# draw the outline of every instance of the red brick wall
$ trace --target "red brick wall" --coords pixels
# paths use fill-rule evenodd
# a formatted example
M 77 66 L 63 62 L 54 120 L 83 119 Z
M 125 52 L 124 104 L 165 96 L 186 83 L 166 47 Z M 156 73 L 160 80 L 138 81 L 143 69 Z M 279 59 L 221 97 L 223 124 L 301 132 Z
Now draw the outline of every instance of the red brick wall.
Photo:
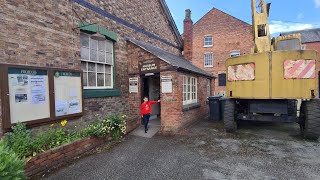
M 6 1 L 0 0 L 0 63 L 5 63 L 45 67 L 49 66 L 51 67 L 73 69 L 80 69 L 80 59 L 79 55 L 80 47 L 80 40 L 79 29 L 77 29 L 79 19 L 75 12 L 80 16 L 81 20 L 90 23 L 94 23 L 118 34 L 118 40 L 115 44 L 116 86 L 121 92 L 121 97 L 113 97 L 86 99 L 84 102 L 85 116 L 78 121 L 70 122 L 76 125 L 86 124 L 87 122 L 111 113 L 121 113 L 130 116 L 129 111 L 129 105 L 127 101 L 129 97 L 128 82 L 128 72 L 127 43 L 124 36 L 129 36 L 147 42 L 176 54 L 181 54 L 180 50 L 176 49 L 161 42 L 150 38 L 145 35 L 113 21 L 81 6 L 71 1 L 61 0 L 26 1 L 16 0 Z M 154 34 L 178 46 L 177 40 L 166 16 L 158 0 L 152 0 L 147 3 L 143 0 L 128 1 L 126 0 L 108 1 L 100 0 L 90 0 L 89 2 L 104 9 L 110 13 Z M 0 112 L 0 135 L 2 131 L 2 117 Z
M 78 141 L 55 148 L 42 153 L 35 156 L 26 163 L 25 171 L 27 176 L 31 177 L 32 176 L 37 174 L 51 169 L 62 165 L 66 163 L 73 158 L 81 155 L 85 152 L 93 148 L 98 146 L 107 141 L 112 139 L 111 137 L 99 138 L 95 137 L 91 137 L 82 140 L 78 140 Z
M 314 42 L 312 43 L 305 43 L 307 51 L 308 50 L 315 50 L 319 53 L 317 54 L 320 54 L 320 42 Z
M 193 26 L 193 53 L 192 62 L 197 66 L 205 70 L 214 74 L 214 76 L 218 77 L 219 72 L 225 72 L 225 60 L 230 57 L 230 51 L 235 50 L 240 50 L 242 54 L 249 54 L 254 44 L 253 41 L 251 25 L 248 24 L 225 13 L 217 9 L 214 9 L 209 12 Z M 214 57 L 213 56 L 214 68 L 204 68 L 204 53 L 208 52 L 212 52 Z M 203 42 L 204 36 L 209 34 L 213 36 L 213 46 L 209 48 L 203 48 Z M 218 79 L 216 79 L 215 84 L 215 92 L 225 91 L 225 87 L 218 87 Z

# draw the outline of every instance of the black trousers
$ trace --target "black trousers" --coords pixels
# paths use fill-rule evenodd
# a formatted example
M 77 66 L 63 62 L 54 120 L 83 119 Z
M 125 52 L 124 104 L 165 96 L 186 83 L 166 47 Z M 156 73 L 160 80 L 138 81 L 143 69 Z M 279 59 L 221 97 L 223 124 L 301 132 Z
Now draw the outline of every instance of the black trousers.
M 150 118 L 150 114 L 144 114 L 143 117 L 143 119 L 145 130 L 148 128 L 149 118 Z

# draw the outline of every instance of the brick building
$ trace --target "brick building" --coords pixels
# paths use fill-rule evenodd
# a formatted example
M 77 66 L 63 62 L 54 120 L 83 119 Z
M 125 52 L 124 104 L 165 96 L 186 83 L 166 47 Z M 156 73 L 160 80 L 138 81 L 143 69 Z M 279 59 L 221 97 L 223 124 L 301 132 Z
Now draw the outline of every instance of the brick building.
M 21 117 L 27 124 L 36 129 L 50 123 L 58 122 L 63 119 L 70 120 L 68 126 L 81 126 L 91 121 L 109 114 L 118 113 L 127 115 L 128 132 L 140 124 L 139 108 L 143 95 L 148 95 L 151 100 L 161 98 L 161 104 L 155 110 L 155 115 L 161 116 L 161 128 L 163 132 L 176 131 L 207 114 L 208 108 L 205 100 L 210 87 L 211 75 L 191 64 L 191 62 L 181 56 L 183 43 L 172 17 L 164 0 L 153 0 L 147 3 L 142 0 L 131 1 L 73 0 L 69 1 L 61 0 L 27 1 L 11 0 L 13 1 L 0 0 L 0 22 L 2 26 L 0 30 L 0 136 L 16 122 L 21 121 L 12 113 L 38 116 L 39 109 L 31 108 L 29 112 L 21 108 L 17 111 L 13 111 L 17 104 L 29 108 L 33 106 L 42 108 L 43 104 L 48 103 L 44 110 L 48 111 L 47 115 L 29 119 Z M 73 71 L 80 74 L 82 86 L 78 89 L 71 89 L 62 95 L 72 97 L 80 94 L 83 98 L 65 106 L 69 101 L 57 100 L 55 79 L 63 76 L 56 72 L 63 72 L 62 75 L 73 76 Z M 42 80 L 44 84 L 42 89 L 27 90 L 14 88 L 10 86 L 29 86 L 28 78 L 33 78 L 41 72 L 46 76 Z M 78 112 L 73 116 L 57 116 L 58 109 L 69 107 L 83 103 L 72 110 Z M 12 70 L 27 74 L 13 76 L 18 78 L 17 83 L 8 79 Z M 39 98 L 36 93 L 41 93 L 46 98 Z M 70 84 L 75 83 L 69 80 Z
M 206 71 L 214 74 L 217 78 L 215 82 L 215 94 L 224 94 L 226 77 L 225 71 L 225 60 L 231 56 L 236 56 L 242 54 L 247 54 L 251 52 L 251 48 L 254 46 L 252 34 L 252 27 L 251 25 L 228 14 L 214 7 L 197 22 L 194 25 L 190 17 L 186 17 L 184 24 L 185 25 L 184 32 L 184 42 L 192 41 L 192 47 L 185 49 L 185 54 L 192 57 L 192 63 Z
M 318 29 L 311 29 L 296 31 L 288 32 L 279 34 L 281 35 L 279 36 L 285 35 L 296 34 L 300 33 L 301 34 L 302 42 L 302 49 L 305 50 L 315 50 L 319 52 L 320 52 L 320 28 L 316 28 Z

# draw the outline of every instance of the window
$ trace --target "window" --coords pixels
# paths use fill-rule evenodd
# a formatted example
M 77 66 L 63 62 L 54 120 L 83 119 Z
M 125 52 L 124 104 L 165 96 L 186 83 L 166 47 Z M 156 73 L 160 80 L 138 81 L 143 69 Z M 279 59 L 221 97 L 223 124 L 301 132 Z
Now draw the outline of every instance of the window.
M 211 47 L 213 44 L 213 39 L 211 35 L 207 35 L 209 36 L 205 36 L 204 39 L 204 47 Z
M 187 104 L 197 103 L 197 78 L 189 76 L 183 76 L 183 105 L 189 105 Z
M 230 57 L 233 57 L 240 56 L 240 50 L 235 50 L 230 52 Z
M 204 67 L 213 67 L 213 54 L 211 53 L 205 53 L 204 56 Z
M 301 45 L 301 50 L 306 50 L 306 44 L 302 44 L 304 45 Z
M 109 40 L 99 41 L 91 39 L 89 34 L 83 33 L 81 32 L 80 36 L 81 48 L 81 67 L 83 71 L 83 80 L 84 88 L 89 89 L 102 89 L 113 88 L 113 42 Z
M 211 82 L 208 78 L 207 83 L 207 97 L 210 97 L 211 95 Z
M 222 73 L 218 75 L 218 78 L 219 86 L 226 86 L 226 73 Z

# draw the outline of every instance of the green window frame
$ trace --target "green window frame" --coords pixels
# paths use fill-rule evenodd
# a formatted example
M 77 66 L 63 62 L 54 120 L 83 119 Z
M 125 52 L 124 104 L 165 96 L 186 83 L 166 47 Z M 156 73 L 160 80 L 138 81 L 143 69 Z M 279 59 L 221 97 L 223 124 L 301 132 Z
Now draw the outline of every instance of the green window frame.
M 84 22 L 80 22 L 79 25 L 80 31 L 83 33 L 90 34 L 88 35 L 93 34 L 97 32 L 98 31 L 103 35 L 109 40 L 113 42 L 113 57 L 112 76 L 113 77 L 112 82 L 113 82 L 111 87 L 103 88 L 99 87 L 95 88 L 84 88 L 83 92 L 84 96 L 85 99 L 92 98 L 111 97 L 116 97 L 121 95 L 119 90 L 117 89 L 116 84 L 116 69 L 114 44 L 117 42 L 118 35 L 115 33 L 110 31 L 105 28 L 102 27 L 95 24 L 91 24 Z

